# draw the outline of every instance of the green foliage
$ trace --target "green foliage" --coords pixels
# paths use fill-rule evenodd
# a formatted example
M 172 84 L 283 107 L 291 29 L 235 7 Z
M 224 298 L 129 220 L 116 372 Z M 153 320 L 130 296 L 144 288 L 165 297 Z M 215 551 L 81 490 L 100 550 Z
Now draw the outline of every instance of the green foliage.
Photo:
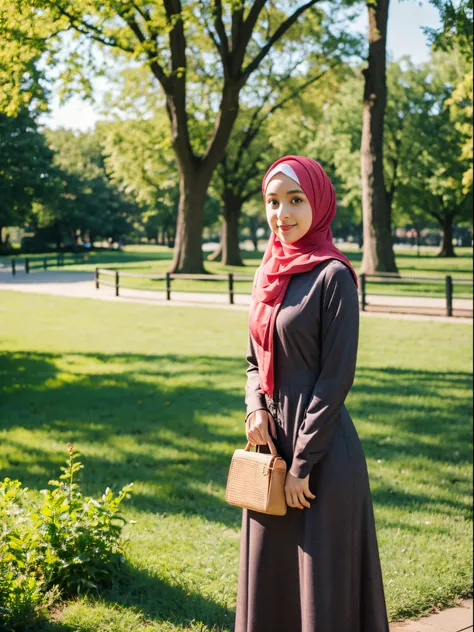
M 38 616 L 60 595 L 65 596 L 84 594 L 110 584 L 124 559 L 124 548 L 125 542 L 122 538 L 122 530 L 125 520 L 120 512 L 122 502 L 130 494 L 132 483 L 126 486 L 115 496 L 109 487 L 100 499 L 84 496 L 75 480 L 79 471 L 83 466 L 77 459 L 80 452 L 68 443 L 69 456 L 59 480 L 50 480 L 51 489 L 43 490 L 43 501 L 38 503 L 31 499 L 19 481 L 6 478 L 0 485 L 0 513 L 2 528 L 0 535 L 0 627 L 11 626 L 11 629 L 22 629 Z
M 28 3 L 0 0 L 0 112 L 16 118 L 24 110 L 37 113 L 47 109 L 47 95 L 44 67 L 40 70 L 39 62 L 47 47 L 48 36 L 51 32 L 51 26 L 38 19 L 35 9 Z
M 423 29 L 431 41 L 435 50 L 447 51 L 458 48 L 467 60 L 468 62 L 472 62 L 473 48 L 473 13 L 472 2 L 469 0 L 458 0 L 454 2 L 451 0 L 429 0 L 439 11 L 442 25 L 440 29 L 436 29 L 425 27 Z
M 102 146 L 98 137 L 89 133 L 76 134 L 68 130 L 46 131 L 46 137 L 55 156 L 54 160 L 61 174 L 61 193 L 49 208 L 49 222 L 59 222 L 62 232 L 74 239 L 79 232 L 83 237 L 88 234 L 93 239 L 100 236 L 117 238 L 131 231 L 133 222 L 140 214 L 140 207 L 130 195 L 120 189 L 111 179 L 105 164 L 105 158 Z M 39 222 L 37 226 L 45 226 Z
M 459 97 L 454 89 L 465 78 L 465 65 L 458 55 L 437 53 L 425 64 L 417 66 L 406 58 L 390 64 L 387 70 L 388 97 L 385 119 L 384 150 L 384 165 L 386 192 L 391 204 L 393 225 L 409 222 L 422 227 L 435 220 L 441 227 L 449 216 L 459 222 L 467 219 L 470 202 L 468 189 L 462 186 L 463 177 L 470 169 L 467 147 L 470 129 L 466 125 L 467 113 L 458 109 L 470 106 L 469 94 Z M 320 159 L 334 179 L 342 209 L 347 209 L 354 219 L 359 219 L 361 206 L 360 160 L 362 106 L 362 77 L 354 70 L 340 86 L 335 97 L 328 100 L 315 124 L 311 119 L 307 125 L 314 135 L 307 133 L 306 152 Z M 451 122 L 454 114 L 458 127 Z M 453 106 L 458 108 L 453 115 Z
M 0 629 L 24 629 L 44 608 L 48 598 L 45 594 L 44 581 L 36 570 L 35 560 L 36 554 L 33 543 L 34 535 L 32 530 L 28 530 L 26 526 L 28 513 L 33 509 L 32 503 L 19 481 L 13 481 L 7 478 L 0 485 L 0 513 L 2 530 L 0 534 Z
M 47 583 L 59 585 L 65 594 L 76 594 L 96 588 L 110 577 L 115 564 L 124 560 L 120 537 L 123 524 L 125 520 L 119 512 L 121 504 L 131 490 L 131 485 L 124 487 L 116 497 L 109 487 L 99 500 L 83 496 L 74 478 L 83 465 L 76 460 L 80 452 L 69 444 L 69 459 L 66 467 L 61 467 L 63 473 L 58 480 L 50 480 L 53 490 L 44 490 L 44 501 L 38 512 L 28 515 L 33 524 L 33 528 L 41 534 L 41 543 L 40 547 Z
M 110 175 L 111 182 L 120 190 L 134 198 L 142 209 L 141 218 L 147 233 L 151 237 L 156 236 L 159 230 L 174 231 L 176 220 L 179 192 L 179 177 L 175 159 L 172 151 L 169 123 L 164 112 L 160 112 L 151 118 L 142 120 L 130 119 L 125 121 L 101 122 L 97 127 L 97 134 L 103 147 L 105 165 Z
M 45 138 L 38 130 L 36 122 L 27 110 L 23 108 L 15 118 L 0 112 L 0 226 L 20 225 L 25 221 L 34 202 L 48 202 L 55 198 L 57 191 L 57 172 L 53 164 L 53 153 L 47 145 Z

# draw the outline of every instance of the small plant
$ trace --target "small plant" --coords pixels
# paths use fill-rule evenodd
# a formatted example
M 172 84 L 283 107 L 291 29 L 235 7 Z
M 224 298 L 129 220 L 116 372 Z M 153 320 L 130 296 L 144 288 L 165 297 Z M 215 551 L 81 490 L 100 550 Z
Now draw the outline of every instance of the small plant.
M 126 521 L 120 512 L 121 504 L 132 489 L 132 483 L 126 486 L 115 496 L 108 487 L 100 499 L 84 497 L 76 481 L 77 473 L 84 467 L 77 459 L 81 453 L 68 443 L 68 459 L 59 479 L 48 481 L 53 489 L 42 490 L 43 503 L 36 503 L 28 497 L 27 488 L 22 488 L 21 483 L 6 478 L 0 485 L 0 629 L 27 629 L 27 622 L 32 620 L 60 595 L 67 596 L 89 592 L 111 583 L 124 558 L 123 526 Z
M 119 512 L 121 504 L 131 490 L 132 484 L 125 486 L 115 498 L 109 487 L 99 500 L 83 496 L 75 480 L 75 476 L 83 466 L 77 459 L 79 451 L 68 444 L 69 456 L 66 467 L 60 467 L 63 473 L 58 480 L 52 480 L 48 483 L 53 486 L 54 490 L 43 490 L 44 498 L 43 503 L 38 512 L 30 514 L 34 529 L 41 533 L 40 544 L 43 568 L 48 585 L 58 585 L 65 594 L 76 594 L 98 588 L 99 584 L 105 584 L 119 564 L 124 561 L 123 543 L 121 537 L 123 525 L 126 521 Z

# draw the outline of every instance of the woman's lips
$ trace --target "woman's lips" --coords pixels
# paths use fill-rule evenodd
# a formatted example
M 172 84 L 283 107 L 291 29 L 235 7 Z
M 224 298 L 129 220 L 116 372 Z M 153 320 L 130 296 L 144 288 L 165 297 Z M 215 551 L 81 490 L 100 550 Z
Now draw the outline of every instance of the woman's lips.
M 296 225 L 289 225 L 283 226 L 284 225 L 280 226 L 279 225 L 279 229 L 285 232 L 290 230 Z

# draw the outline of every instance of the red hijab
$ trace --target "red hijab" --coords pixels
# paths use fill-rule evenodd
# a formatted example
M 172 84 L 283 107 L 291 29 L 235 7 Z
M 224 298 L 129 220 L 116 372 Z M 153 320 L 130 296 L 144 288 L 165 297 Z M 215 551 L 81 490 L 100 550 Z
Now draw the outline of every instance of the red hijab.
M 292 274 L 308 271 L 327 259 L 337 259 L 345 263 L 352 272 L 357 288 L 358 280 L 355 271 L 347 258 L 332 242 L 333 237 L 330 225 L 336 213 L 336 200 L 334 187 L 321 165 L 313 159 L 297 156 L 285 156 L 274 163 L 267 172 L 262 182 L 262 192 L 265 197 L 266 188 L 273 175 L 268 179 L 269 174 L 279 165 L 284 164 L 292 168 L 298 179 L 301 187 L 308 199 L 312 209 L 312 224 L 305 235 L 291 244 L 285 244 L 272 232 L 258 272 L 252 293 L 252 301 L 249 314 L 249 327 L 256 344 L 261 390 L 272 398 L 274 389 L 273 337 L 276 317 L 285 295 Z

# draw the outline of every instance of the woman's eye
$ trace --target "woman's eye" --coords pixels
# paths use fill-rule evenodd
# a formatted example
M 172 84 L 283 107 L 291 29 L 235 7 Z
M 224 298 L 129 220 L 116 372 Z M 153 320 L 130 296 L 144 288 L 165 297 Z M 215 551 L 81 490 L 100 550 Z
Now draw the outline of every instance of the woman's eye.
M 274 207 L 279 205 L 278 204 L 277 200 L 273 199 L 270 199 L 268 203 L 271 207 L 276 208 Z
M 292 197 L 292 203 L 298 203 L 303 201 L 302 199 L 298 197 L 294 197 L 293 199 Z

